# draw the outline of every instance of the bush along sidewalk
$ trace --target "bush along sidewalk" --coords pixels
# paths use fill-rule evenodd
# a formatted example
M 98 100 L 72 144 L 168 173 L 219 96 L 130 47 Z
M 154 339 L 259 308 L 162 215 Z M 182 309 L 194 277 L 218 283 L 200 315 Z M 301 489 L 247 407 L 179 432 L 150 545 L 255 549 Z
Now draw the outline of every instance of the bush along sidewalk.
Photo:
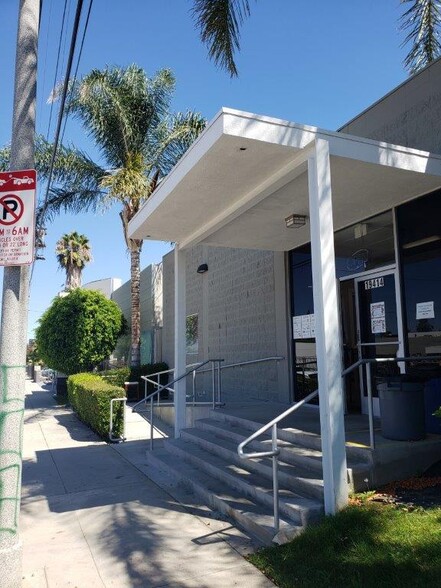
M 112 369 L 99 372 L 100 376 L 110 383 L 119 386 L 124 387 L 127 382 L 135 383 L 135 389 L 129 389 L 128 394 L 128 401 L 137 401 L 144 398 L 145 393 L 148 395 L 157 390 L 157 387 L 150 383 L 146 383 L 142 376 L 148 376 L 160 372 L 165 371 L 169 369 L 168 364 L 164 362 L 149 364 L 144 364 L 137 368 L 133 368 L 125 367 Z M 169 373 L 159 375 L 159 384 L 163 386 L 168 383 L 169 377 Z M 165 399 L 168 398 L 168 391 L 165 390 L 161 392 L 161 398 Z
M 68 381 L 68 399 L 73 409 L 81 420 L 89 426 L 104 439 L 108 440 L 110 412 L 110 402 L 112 398 L 120 398 L 126 396 L 124 389 L 118 386 L 113 385 L 97 375 L 89 373 L 82 373 L 69 376 Z M 113 436 L 122 436 L 123 432 L 123 403 L 115 403 L 113 419 Z

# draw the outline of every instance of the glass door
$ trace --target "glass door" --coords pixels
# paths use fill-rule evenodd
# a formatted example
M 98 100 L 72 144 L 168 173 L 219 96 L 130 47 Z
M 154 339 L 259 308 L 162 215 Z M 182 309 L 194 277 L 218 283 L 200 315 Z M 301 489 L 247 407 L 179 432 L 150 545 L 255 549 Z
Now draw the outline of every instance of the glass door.
M 403 341 L 401 315 L 398 293 L 396 271 L 379 272 L 359 277 L 355 281 L 357 312 L 357 342 L 359 359 L 365 359 L 379 357 L 395 357 L 403 354 L 402 341 Z M 374 414 L 379 414 L 379 408 L 377 386 L 378 379 L 387 375 L 399 373 L 400 369 L 396 363 L 390 362 L 372 364 L 372 391 L 374 399 Z M 362 412 L 367 412 L 367 395 L 365 370 L 360 368 L 361 397 Z

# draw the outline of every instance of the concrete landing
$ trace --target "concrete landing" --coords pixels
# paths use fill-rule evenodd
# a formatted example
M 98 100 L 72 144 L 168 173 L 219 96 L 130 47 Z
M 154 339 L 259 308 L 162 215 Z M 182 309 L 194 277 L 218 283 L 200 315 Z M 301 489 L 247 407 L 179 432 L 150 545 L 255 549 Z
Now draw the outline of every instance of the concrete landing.
M 256 547 L 247 537 L 228 523 L 217 519 L 189 495 L 186 507 L 149 479 L 145 455 L 148 442 L 138 439 L 142 425 L 138 419 L 125 444 L 108 445 L 100 440 L 66 408 L 55 406 L 51 393 L 38 385 L 27 382 L 23 461 L 23 495 L 21 513 L 21 537 L 24 545 L 23 588 L 98 587 L 175 587 L 220 588 L 245 585 L 249 588 L 266 588 L 274 585 L 240 555 L 249 552 Z

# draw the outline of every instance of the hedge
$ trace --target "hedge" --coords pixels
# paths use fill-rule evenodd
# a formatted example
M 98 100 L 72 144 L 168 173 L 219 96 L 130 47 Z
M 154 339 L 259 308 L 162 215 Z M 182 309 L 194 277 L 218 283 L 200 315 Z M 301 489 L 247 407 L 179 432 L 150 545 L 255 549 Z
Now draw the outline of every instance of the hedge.
M 124 387 L 124 382 L 129 381 L 130 375 L 130 368 L 126 367 L 117 368 L 106 370 L 99 372 L 99 375 L 110 384 L 117 386 Z
M 89 373 L 81 373 L 75 375 L 69 376 L 67 384 L 68 388 L 68 396 L 69 402 L 79 418 L 89 426 L 103 438 L 108 439 L 110 412 L 110 399 L 115 398 L 126 397 L 124 389 L 120 387 L 110 384 L 97 375 Z M 113 436 L 122 436 L 123 432 L 123 403 L 114 403 Z
M 157 362 L 159 363 L 148 364 L 144 364 L 137 368 L 131 368 L 130 375 L 130 381 L 138 381 L 140 386 L 140 390 L 144 393 L 145 386 L 145 382 L 140 376 L 147 376 L 159 372 L 168 370 L 169 368 L 168 364 L 164 362 Z M 168 374 L 160 374 L 160 385 L 164 385 L 168 383 L 170 374 L 173 378 L 173 373 Z M 158 388 L 152 384 L 148 383 L 147 388 L 147 394 L 150 394 Z

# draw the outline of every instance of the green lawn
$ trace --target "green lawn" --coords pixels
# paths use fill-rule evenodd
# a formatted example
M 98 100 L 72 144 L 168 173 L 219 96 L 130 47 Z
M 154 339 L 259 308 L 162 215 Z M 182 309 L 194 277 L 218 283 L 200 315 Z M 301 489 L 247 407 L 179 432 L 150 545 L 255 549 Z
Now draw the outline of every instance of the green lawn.
M 367 502 L 361 506 L 351 506 L 334 517 L 327 517 L 321 524 L 311 528 L 290 543 L 279 547 L 268 548 L 250 556 L 250 561 L 260 569 L 279 586 L 285 588 L 441 588 L 441 508 L 410 511 L 397 507 Z

